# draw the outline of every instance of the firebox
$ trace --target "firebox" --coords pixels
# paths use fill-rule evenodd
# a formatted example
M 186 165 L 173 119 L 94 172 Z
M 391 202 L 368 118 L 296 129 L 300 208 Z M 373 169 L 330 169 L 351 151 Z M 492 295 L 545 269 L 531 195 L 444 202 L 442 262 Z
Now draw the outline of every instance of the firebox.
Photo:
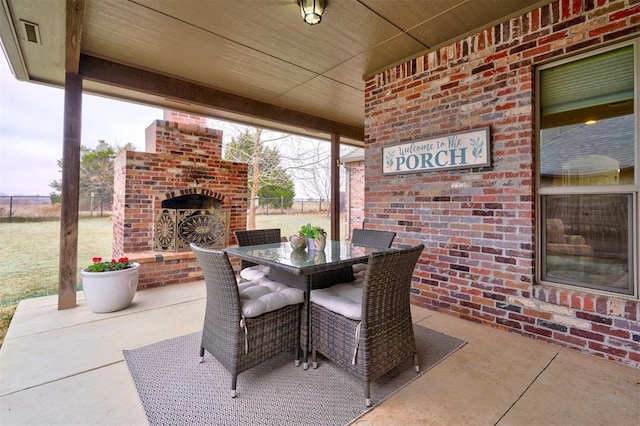
M 221 201 L 213 196 L 192 193 L 169 198 L 161 202 L 161 208 L 157 210 L 155 216 L 154 249 L 160 251 L 190 251 L 189 244 L 194 243 L 207 248 L 225 248 L 228 244 L 230 211 L 221 209 Z

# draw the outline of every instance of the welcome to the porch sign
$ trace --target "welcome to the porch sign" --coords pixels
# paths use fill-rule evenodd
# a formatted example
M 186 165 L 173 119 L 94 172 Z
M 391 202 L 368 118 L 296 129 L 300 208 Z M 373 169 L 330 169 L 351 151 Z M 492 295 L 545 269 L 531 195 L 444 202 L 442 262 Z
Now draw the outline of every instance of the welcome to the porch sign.
M 382 172 L 386 174 L 421 172 L 435 170 L 481 167 L 490 165 L 490 138 L 489 127 L 463 132 L 439 136 L 432 138 L 384 147 L 382 151 L 383 157 Z

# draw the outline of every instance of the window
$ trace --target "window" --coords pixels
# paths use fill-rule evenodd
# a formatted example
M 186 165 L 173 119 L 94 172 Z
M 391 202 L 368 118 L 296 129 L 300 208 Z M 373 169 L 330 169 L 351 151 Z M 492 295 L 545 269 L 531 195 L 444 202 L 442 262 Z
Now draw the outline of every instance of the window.
M 539 115 L 538 126 L 538 157 L 539 253 L 538 272 L 542 282 L 638 297 L 638 284 L 635 276 L 637 253 L 638 180 L 636 171 L 638 151 L 638 116 L 635 111 L 637 100 L 636 91 L 638 40 L 561 62 L 540 67 L 537 74 Z

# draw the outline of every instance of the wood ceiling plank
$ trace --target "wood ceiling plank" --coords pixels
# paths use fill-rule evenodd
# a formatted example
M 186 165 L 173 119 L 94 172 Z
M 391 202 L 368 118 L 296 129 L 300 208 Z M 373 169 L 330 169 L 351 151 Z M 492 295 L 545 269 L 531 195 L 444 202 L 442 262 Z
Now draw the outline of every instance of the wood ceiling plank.
M 364 92 L 364 79 L 379 70 L 386 70 L 388 65 L 394 57 L 398 63 L 406 62 L 405 59 L 416 51 L 420 51 L 421 44 L 417 42 L 409 36 L 403 34 L 390 40 L 343 63 L 337 67 L 325 73 L 325 76 L 335 80 L 343 82 Z M 359 74 L 364 71 L 366 74 Z
M 131 10 L 123 11 L 110 2 L 93 5 L 88 13 L 92 28 L 85 36 L 83 52 L 89 55 L 171 76 L 240 95 L 268 102 L 301 84 L 315 77 L 315 73 L 298 67 L 284 60 L 261 53 L 224 38 L 181 23 L 177 29 L 173 19 L 140 7 Z M 147 28 L 167 28 L 162 32 L 151 31 Z M 146 22 L 145 28 L 138 28 L 140 20 Z
M 306 113 L 314 115 L 320 115 L 329 119 L 344 122 L 360 122 L 361 113 L 364 109 L 364 92 L 346 86 L 334 80 L 320 76 L 289 92 L 278 99 L 278 103 L 285 107 L 294 108 L 303 103 L 305 99 L 313 98 L 314 102 L 308 106 Z
M 497 0 L 484 0 L 482 1 L 467 1 L 428 21 L 412 29 L 409 34 L 434 49 L 438 48 L 464 38 L 505 21 L 508 18 L 521 15 L 524 10 L 529 10 L 552 1 L 550 0 L 515 0 L 511 1 Z
M 175 18 L 176 24 L 171 24 L 170 28 L 178 23 L 189 24 L 269 56 L 284 58 L 289 62 L 299 67 L 321 74 L 369 48 L 401 34 L 400 30 L 379 16 L 356 0 L 347 0 L 329 3 L 324 15 L 321 25 L 310 26 L 301 19 L 299 8 L 295 1 L 265 0 L 242 3 L 227 1 L 204 4 L 198 0 L 170 1 L 138 0 L 151 10 Z
M 363 3 L 372 10 L 386 18 L 404 31 L 407 31 L 414 27 L 424 23 L 467 1 L 468 0 L 431 0 L 427 1 L 405 0 L 396 0 L 392 1 L 386 0 L 362 0 Z
M 0 32 L 4 46 L 5 52 L 17 79 L 23 81 L 28 80 L 63 86 L 65 81 L 66 51 L 65 45 L 66 39 L 66 4 L 64 0 L 31 3 L 24 0 L 2 0 L 0 10 L 10 14 L 6 16 L 9 21 L 0 23 Z M 28 42 L 20 21 L 21 20 L 38 25 L 41 43 Z

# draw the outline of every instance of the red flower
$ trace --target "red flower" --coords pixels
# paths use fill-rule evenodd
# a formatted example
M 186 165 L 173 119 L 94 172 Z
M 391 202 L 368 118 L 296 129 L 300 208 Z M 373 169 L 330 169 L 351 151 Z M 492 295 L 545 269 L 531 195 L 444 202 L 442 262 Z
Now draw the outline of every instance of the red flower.
M 110 261 L 108 260 L 103 261 L 103 258 L 99 257 L 92 257 L 93 264 L 88 266 L 85 270 L 92 272 L 100 272 L 117 271 L 130 268 L 134 265 L 127 257 L 122 257 L 117 260 L 113 258 Z

